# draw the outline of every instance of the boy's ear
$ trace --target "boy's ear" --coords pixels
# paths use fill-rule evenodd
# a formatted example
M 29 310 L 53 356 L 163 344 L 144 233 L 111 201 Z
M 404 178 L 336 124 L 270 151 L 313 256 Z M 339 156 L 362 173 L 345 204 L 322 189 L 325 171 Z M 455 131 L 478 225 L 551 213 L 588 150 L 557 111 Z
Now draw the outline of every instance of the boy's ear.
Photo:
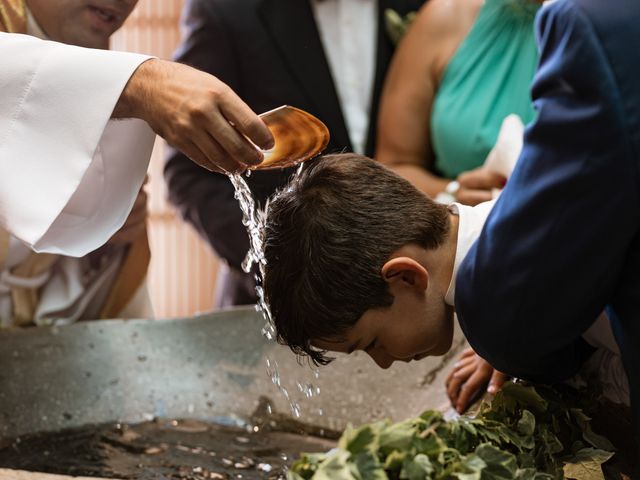
M 402 282 L 407 285 L 423 291 L 427 288 L 429 281 L 429 273 L 420 263 L 413 259 L 408 257 L 396 257 L 387 261 L 383 266 L 381 272 L 382 277 L 387 283 L 391 284 L 395 282 Z

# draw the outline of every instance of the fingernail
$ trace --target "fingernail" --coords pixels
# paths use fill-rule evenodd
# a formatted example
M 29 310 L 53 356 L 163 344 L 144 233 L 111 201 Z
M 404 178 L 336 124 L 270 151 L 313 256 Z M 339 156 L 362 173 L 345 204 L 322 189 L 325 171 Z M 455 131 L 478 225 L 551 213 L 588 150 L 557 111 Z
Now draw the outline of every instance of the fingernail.
M 496 391 L 497 390 L 495 385 L 489 385 L 487 389 L 487 392 L 490 393 L 495 393 Z
M 258 150 L 256 150 L 256 153 L 254 157 L 251 161 L 251 165 L 256 165 L 262 162 L 264 158 L 264 155 Z

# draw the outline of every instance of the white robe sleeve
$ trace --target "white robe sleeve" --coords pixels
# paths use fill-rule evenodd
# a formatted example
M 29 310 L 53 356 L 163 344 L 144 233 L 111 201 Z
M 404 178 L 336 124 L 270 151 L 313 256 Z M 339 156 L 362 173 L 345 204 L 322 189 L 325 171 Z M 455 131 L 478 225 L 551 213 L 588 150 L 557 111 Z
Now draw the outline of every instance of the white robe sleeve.
M 148 126 L 139 120 L 109 121 L 112 112 L 130 76 L 148 56 L 128 53 L 88 49 L 39 40 L 29 36 L 0 33 L 0 225 L 37 250 L 74 256 L 82 256 L 102 245 L 124 222 L 134 202 L 147 168 L 154 136 Z

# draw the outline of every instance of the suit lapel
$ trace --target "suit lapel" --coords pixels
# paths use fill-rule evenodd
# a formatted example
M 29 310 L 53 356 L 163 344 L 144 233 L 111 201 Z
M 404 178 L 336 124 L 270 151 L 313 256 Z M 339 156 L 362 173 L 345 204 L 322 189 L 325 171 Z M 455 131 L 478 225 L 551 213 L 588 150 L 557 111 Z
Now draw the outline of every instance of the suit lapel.
M 367 138 L 366 153 L 369 156 L 373 156 L 375 149 L 375 142 L 380 99 L 389 65 L 394 52 L 395 48 L 386 32 L 384 12 L 389 8 L 396 10 L 399 14 L 404 15 L 412 11 L 417 11 L 424 1 L 420 0 L 405 1 L 401 0 L 378 0 L 378 16 L 377 39 L 376 62 L 370 112 L 370 121 Z
M 385 27 L 384 14 L 385 9 L 390 8 L 398 9 L 398 1 L 388 0 L 378 0 L 378 4 L 376 58 L 374 79 L 370 109 L 369 122 L 365 152 L 369 156 L 373 156 L 375 148 L 376 131 L 380 97 L 389 63 L 393 52 L 393 47 L 386 33 Z
M 276 48 L 290 72 L 306 96 L 313 111 L 329 127 L 332 139 L 331 143 L 335 146 L 350 146 L 349 138 L 336 91 L 310 4 L 308 0 L 263 0 L 258 10 L 267 30 L 273 39 Z

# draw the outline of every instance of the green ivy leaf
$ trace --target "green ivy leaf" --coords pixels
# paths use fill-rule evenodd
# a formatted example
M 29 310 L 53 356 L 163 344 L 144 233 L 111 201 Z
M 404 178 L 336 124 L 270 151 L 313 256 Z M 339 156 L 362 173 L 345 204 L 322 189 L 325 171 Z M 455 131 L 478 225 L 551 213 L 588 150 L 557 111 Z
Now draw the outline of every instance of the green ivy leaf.
M 337 449 L 320 464 L 313 477 L 314 480 L 360 480 L 360 477 L 356 477 L 348 461 L 351 455 L 348 451 Z
M 483 472 L 483 478 L 487 477 L 501 479 L 511 479 L 515 478 L 515 474 L 518 466 L 515 455 L 504 451 L 491 444 L 481 444 L 475 451 L 476 455 L 482 459 L 487 465 Z
M 394 424 L 385 428 L 380 432 L 378 441 L 380 450 L 383 454 L 387 454 L 394 450 L 407 450 L 411 445 L 417 433 L 416 423 L 416 419 L 411 419 L 398 423 Z
M 339 441 L 338 447 L 355 454 L 368 450 L 374 450 L 378 448 L 377 444 L 380 427 L 379 423 L 375 423 L 373 424 L 365 425 L 356 429 L 348 427 Z
M 405 461 L 399 477 L 400 479 L 417 480 L 423 480 L 431 477 L 431 475 L 435 470 L 431 462 L 427 456 L 423 454 L 419 454 L 411 459 L 406 459 Z
M 392 472 L 398 471 L 401 469 L 404 462 L 408 455 L 408 452 L 401 452 L 396 450 L 392 452 L 386 457 L 384 465 L 384 469 L 388 471 L 394 471 Z
M 593 432 L 590 423 L 591 418 L 586 415 L 581 409 L 571 409 L 571 414 L 582 430 L 584 440 L 595 448 L 608 451 L 613 451 L 616 449 L 611 442 L 604 437 Z
M 530 436 L 534 434 L 536 422 L 535 417 L 531 412 L 525 409 L 522 413 L 521 417 L 517 424 L 517 429 L 521 434 L 526 436 Z
M 365 451 L 353 456 L 352 459 L 352 471 L 355 477 L 359 480 L 386 480 L 388 479 L 387 475 L 375 454 L 369 451 Z
M 385 9 L 384 13 L 385 21 L 385 27 L 387 34 L 394 45 L 397 45 L 405 34 L 410 25 L 415 18 L 417 12 L 410 12 L 404 17 L 400 16 L 394 9 Z
M 537 390 L 530 386 L 519 384 L 508 384 L 494 399 L 491 404 L 483 405 L 475 418 L 462 416 L 455 420 L 445 421 L 439 412 L 427 411 L 419 417 L 392 424 L 387 421 L 347 429 L 338 443 L 340 447 L 325 454 L 305 454 L 291 466 L 289 480 L 384 480 L 388 478 L 408 480 L 434 479 L 481 480 L 555 480 L 565 476 L 579 480 L 603 479 L 601 465 L 613 455 L 605 449 L 584 448 L 588 445 L 610 445 L 609 441 L 591 431 L 590 419 L 577 405 L 574 395 L 544 387 Z
M 577 452 L 571 459 L 566 461 L 563 470 L 565 478 L 579 480 L 604 480 L 604 476 L 601 465 L 613 456 L 614 453 L 592 448 L 586 448 Z

